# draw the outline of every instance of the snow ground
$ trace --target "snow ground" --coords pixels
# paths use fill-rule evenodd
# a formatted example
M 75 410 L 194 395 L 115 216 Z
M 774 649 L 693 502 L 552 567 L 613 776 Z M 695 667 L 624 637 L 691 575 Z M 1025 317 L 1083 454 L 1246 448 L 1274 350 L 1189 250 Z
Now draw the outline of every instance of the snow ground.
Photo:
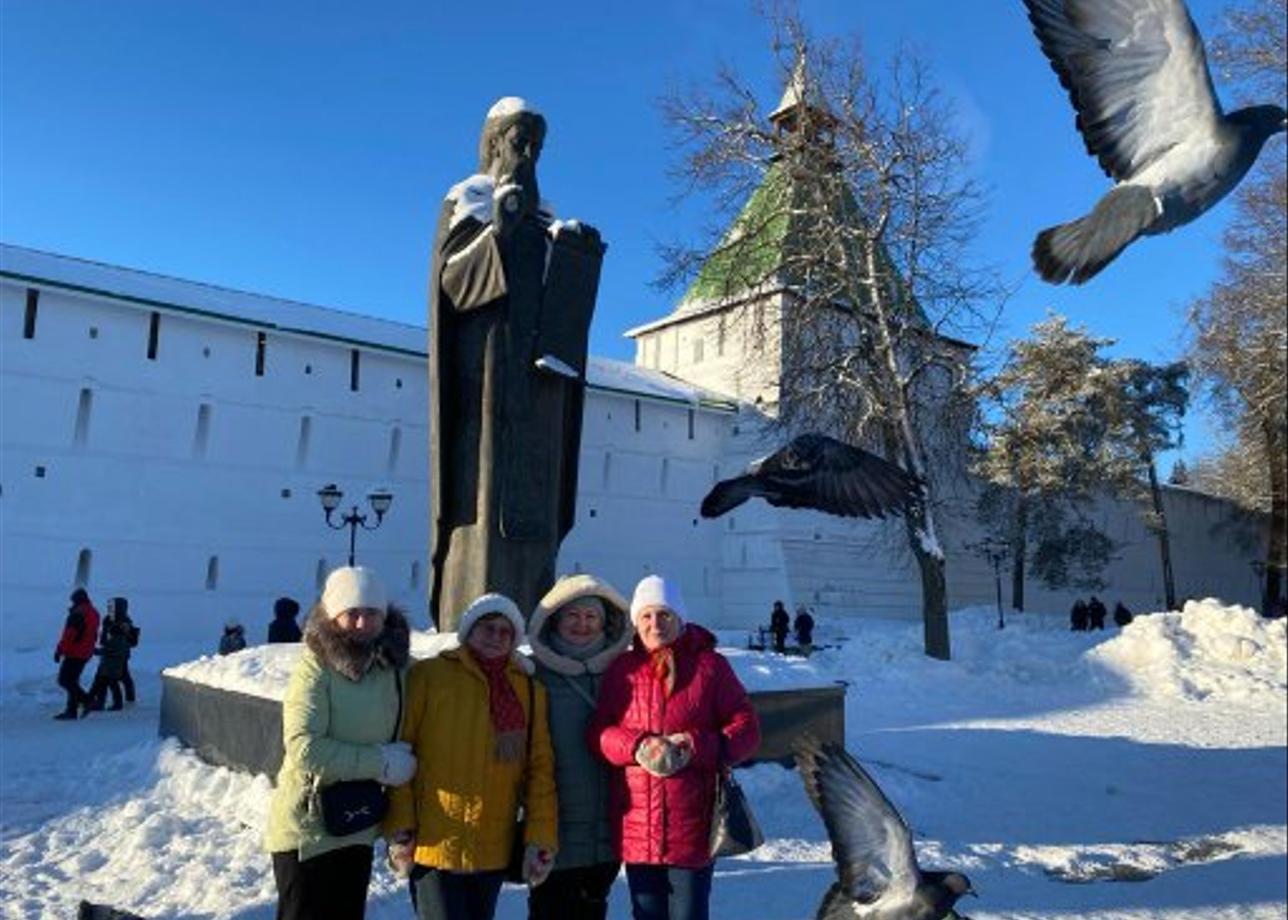
M 921 655 L 919 625 L 883 622 L 846 623 L 847 637 L 821 629 L 820 640 L 834 645 L 805 660 L 726 648 L 744 682 L 758 689 L 847 681 L 847 745 L 866 765 L 915 830 L 922 865 L 965 870 L 982 896 L 961 906 L 977 920 L 1153 920 L 1265 920 L 1288 917 L 1288 685 L 1284 622 L 1267 623 L 1246 609 L 1206 602 L 1188 604 L 1184 612 L 1143 616 L 1122 632 L 1069 633 L 1063 619 L 1019 614 L 999 633 L 987 608 L 953 613 L 954 661 L 935 662 Z M 194 659 L 205 649 L 142 646 L 132 664 L 141 693 L 138 706 L 69 723 L 50 721 L 62 702 L 46 655 L 10 653 L 0 659 L 0 918 L 70 918 L 80 898 L 109 903 L 152 917 L 271 918 L 274 898 L 270 869 L 259 842 L 271 789 L 268 780 L 205 765 L 174 742 L 156 739 L 160 666 Z M 718 918 L 785 920 L 812 917 L 818 900 L 834 878 L 826 835 L 792 771 L 766 764 L 739 773 L 768 838 L 763 849 L 718 865 L 712 912 Z M 289 668 L 291 652 L 278 646 L 188 665 L 185 669 L 271 697 Z M 369 918 L 409 918 L 406 892 L 381 869 L 373 882 Z M 523 917 L 523 891 L 506 888 L 498 917 Z M 626 917 L 625 882 L 618 880 L 611 914 Z

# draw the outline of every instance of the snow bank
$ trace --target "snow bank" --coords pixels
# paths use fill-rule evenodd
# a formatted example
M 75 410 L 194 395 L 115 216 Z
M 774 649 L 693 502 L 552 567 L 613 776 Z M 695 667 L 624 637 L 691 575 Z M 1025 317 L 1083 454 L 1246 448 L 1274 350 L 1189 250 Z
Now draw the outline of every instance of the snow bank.
M 1211 699 L 1252 702 L 1278 700 L 1282 705 L 1288 685 L 1285 620 L 1266 621 L 1250 608 L 1224 605 L 1216 599 L 1187 602 L 1181 612 L 1158 613 L 1134 619 L 1118 636 L 1087 652 L 1086 659 L 1116 673 L 1143 696 L 1201 701 Z

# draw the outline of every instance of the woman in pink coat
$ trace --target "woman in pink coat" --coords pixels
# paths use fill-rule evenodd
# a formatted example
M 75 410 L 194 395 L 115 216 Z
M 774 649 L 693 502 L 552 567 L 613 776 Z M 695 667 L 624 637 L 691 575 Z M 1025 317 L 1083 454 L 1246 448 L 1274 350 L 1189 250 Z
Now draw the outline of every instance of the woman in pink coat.
M 703 920 L 707 918 L 713 863 L 710 853 L 710 826 L 719 771 L 752 756 L 759 743 L 759 725 L 747 694 L 725 658 L 715 651 L 715 637 L 702 627 L 684 623 L 684 606 L 677 586 L 653 574 L 637 585 L 630 610 L 636 633 L 634 644 L 608 668 L 589 730 L 591 747 L 617 768 L 611 800 L 611 819 L 622 859 L 626 864 L 634 920 Z

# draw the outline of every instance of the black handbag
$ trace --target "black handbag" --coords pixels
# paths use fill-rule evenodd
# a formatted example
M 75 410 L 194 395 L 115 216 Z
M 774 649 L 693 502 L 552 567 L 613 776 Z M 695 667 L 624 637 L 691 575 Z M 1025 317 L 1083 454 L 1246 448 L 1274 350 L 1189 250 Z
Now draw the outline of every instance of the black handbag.
M 764 842 L 764 836 L 741 787 L 734 778 L 730 770 L 722 770 L 718 776 L 710 832 L 710 853 L 713 858 L 740 855 L 754 850 Z
M 368 829 L 382 821 L 388 810 L 388 796 L 386 788 L 377 780 L 349 780 L 336 782 L 320 788 L 318 795 L 324 827 L 328 835 L 337 837 L 350 835 Z M 397 740 L 401 720 L 402 702 L 402 689 L 401 680 L 395 668 L 394 678 L 398 695 L 398 710 L 391 742 Z
M 533 678 L 528 675 L 528 718 L 520 798 L 509 858 L 505 870 L 505 881 L 516 883 L 523 883 L 523 867 L 526 850 L 525 836 L 526 832 L 526 807 L 524 801 L 526 794 L 528 767 L 531 752 L 533 725 L 535 718 L 535 700 Z

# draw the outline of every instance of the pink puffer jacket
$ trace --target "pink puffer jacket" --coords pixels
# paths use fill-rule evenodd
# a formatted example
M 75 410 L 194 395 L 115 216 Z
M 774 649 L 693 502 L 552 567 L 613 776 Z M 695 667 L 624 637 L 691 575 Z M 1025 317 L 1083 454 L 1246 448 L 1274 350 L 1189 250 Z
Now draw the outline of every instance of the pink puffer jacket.
M 701 627 L 689 624 L 674 644 L 676 671 L 673 693 L 668 697 L 660 680 L 654 676 L 649 654 L 637 645 L 620 656 L 606 672 L 598 701 L 597 711 L 589 726 L 589 744 L 620 770 L 615 771 L 611 800 L 611 821 L 624 862 L 699 868 L 709 865 L 710 821 L 719 769 L 743 761 L 756 751 L 760 738 L 758 721 L 747 694 L 726 659 L 715 651 L 715 636 Z M 689 765 L 671 777 L 657 778 L 636 764 L 634 755 L 639 742 L 648 735 L 689 732 L 695 740 L 695 754 Z

